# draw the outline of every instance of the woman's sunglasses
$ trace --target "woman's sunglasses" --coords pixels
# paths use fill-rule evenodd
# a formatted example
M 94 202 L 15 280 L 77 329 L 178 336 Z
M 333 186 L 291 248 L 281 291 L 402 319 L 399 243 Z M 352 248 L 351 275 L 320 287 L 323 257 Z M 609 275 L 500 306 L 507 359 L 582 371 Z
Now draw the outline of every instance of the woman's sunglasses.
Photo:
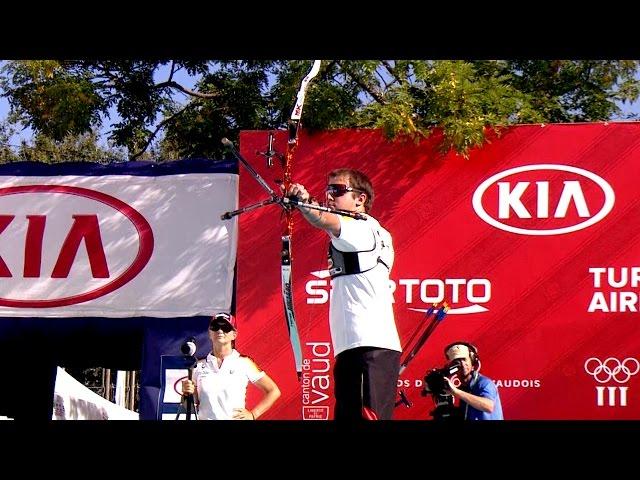
M 225 322 L 223 323 L 214 323 L 209 326 L 209 329 L 213 331 L 217 331 L 221 330 L 225 333 L 228 333 L 233 330 L 233 327 L 229 324 Z

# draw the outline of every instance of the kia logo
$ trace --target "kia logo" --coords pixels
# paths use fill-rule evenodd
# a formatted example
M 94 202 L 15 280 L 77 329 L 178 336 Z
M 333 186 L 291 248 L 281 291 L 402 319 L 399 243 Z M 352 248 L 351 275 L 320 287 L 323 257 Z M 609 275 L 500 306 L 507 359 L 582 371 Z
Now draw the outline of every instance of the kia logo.
M 547 164 L 536 164 L 509 169 L 492 176 L 479 185 L 473 195 L 472 205 L 477 215 L 485 222 L 499 229 L 517 234 L 538 236 L 566 234 L 590 227 L 603 219 L 613 208 L 615 201 L 615 195 L 612 188 L 605 180 L 591 172 L 580 168 L 565 165 Z
M 139 212 L 119 199 L 101 192 L 79 187 L 56 185 L 29 185 L 0 188 L 0 276 L 3 288 L 0 298 L 0 306 L 19 308 L 47 308 L 65 306 L 86 302 L 111 293 L 129 282 L 139 274 L 150 260 L 154 247 L 154 238 L 151 226 Z M 109 225 L 111 241 L 119 250 L 112 252 L 112 258 L 108 261 L 105 247 L 105 224 Z M 78 281 L 78 270 L 90 278 L 85 282 Z M 119 236 L 124 231 L 127 236 Z M 72 284 L 78 291 L 73 291 Z

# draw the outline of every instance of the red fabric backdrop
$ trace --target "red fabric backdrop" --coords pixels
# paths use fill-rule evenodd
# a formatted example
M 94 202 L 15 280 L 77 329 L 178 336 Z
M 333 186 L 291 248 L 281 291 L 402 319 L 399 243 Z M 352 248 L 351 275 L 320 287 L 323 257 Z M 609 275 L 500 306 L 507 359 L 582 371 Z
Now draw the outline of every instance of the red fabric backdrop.
M 435 147 L 436 136 L 421 142 L 388 142 L 378 130 L 345 130 L 301 135 L 293 166 L 293 178 L 321 198 L 328 171 L 342 166 L 360 169 L 371 178 L 377 195 L 371 213 L 393 234 L 396 258 L 393 270 L 396 321 L 403 345 L 423 318 L 423 312 L 435 298 L 444 296 L 453 308 L 400 378 L 413 407 L 396 407 L 396 419 L 428 419 L 433 399 L 421 396 L 423 376 L 431 368 L 444 366 L 443 346 L 457 339 L 476 344 L 482 363 L 481 371 L 497 383 L 506 419 L 631 419 L 640 418 L 640 344 L 638 302 L 640 275 L 640 200 L 637 183 L 640 173 L 640 123 L 600 123 L 596 124 L 519 126 L 510 128 L 465 159 L 452 154 L 441 156 Z M 283 226 L 280 208 L 273 205 L 240 216 L 237 283 L 238 348 L 255 359 L 276 381 L 284 394 L 264 419 L 332 418 L 332 354 L 328 324 L 328 280 L 311 273 L 325 270 L 328 235 L 309 226 L 296 211 L 293 238 L 293 281 L 295 308 L 306 366 L 303 382 L 298 383 L 286 328 L 280 290 L 280 237 Z M 283 175 L 278 165 L 268 170 L 265 159 L 256 153 L 267 148 L 266 131 L 245 131 L 240 136 L 241 153 L 271 185 Z M 266 193 L 241 166 L 239 204 L 243 206 L 268 198 Z M 286 148 L 286 132 L 278 132 L 274 147 L 283 153 Z M 544 231 L 560 229 L 569 233 L 543 235 Z

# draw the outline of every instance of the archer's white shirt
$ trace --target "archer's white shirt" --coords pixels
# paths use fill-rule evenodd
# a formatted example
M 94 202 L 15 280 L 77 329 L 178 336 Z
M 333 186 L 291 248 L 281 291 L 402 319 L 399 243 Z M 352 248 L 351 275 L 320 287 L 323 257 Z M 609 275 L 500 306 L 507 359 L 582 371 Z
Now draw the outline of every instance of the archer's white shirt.
M 397 351 L 402 351 L 393 313 L 393 299 L 387 267 L 379 263 L 374 268 L 363 273 L 338 276 L 332 279 L 332 292 L 330 298 L 330 327 L 333 346 L 335 356 L 346 350 L 363 346 L 385 348 Z M 393 263 L 393 247 L 390 233 L 381 226 L 377 220 L 369 216 L 366 221 L 340 216 L 341 227 L 340 236 L 336 237 L 330 234 L 333 245 L 339 250 L 347 252 L 371 250 L 374 246 L 376 229 L 384 245 L 384 260 L 390 268 Z

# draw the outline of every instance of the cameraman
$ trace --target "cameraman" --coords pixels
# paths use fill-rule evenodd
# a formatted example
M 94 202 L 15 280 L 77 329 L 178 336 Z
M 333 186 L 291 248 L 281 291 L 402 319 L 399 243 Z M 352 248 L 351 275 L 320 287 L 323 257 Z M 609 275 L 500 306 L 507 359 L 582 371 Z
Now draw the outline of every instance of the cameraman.
M 462 384 L 457 388 L 448 377 L 444 378 L 452 395 L 459 400 L 461 409 L 465 420 L 503 420 L 503 414 L 499 394 L 493 380 L 479 373 L 480 363 L 476 347 L 466 342 L 455 342 L 445 347 L 445 356 L 449 362 L 458 361 L 461 369 L 457 375 Z

